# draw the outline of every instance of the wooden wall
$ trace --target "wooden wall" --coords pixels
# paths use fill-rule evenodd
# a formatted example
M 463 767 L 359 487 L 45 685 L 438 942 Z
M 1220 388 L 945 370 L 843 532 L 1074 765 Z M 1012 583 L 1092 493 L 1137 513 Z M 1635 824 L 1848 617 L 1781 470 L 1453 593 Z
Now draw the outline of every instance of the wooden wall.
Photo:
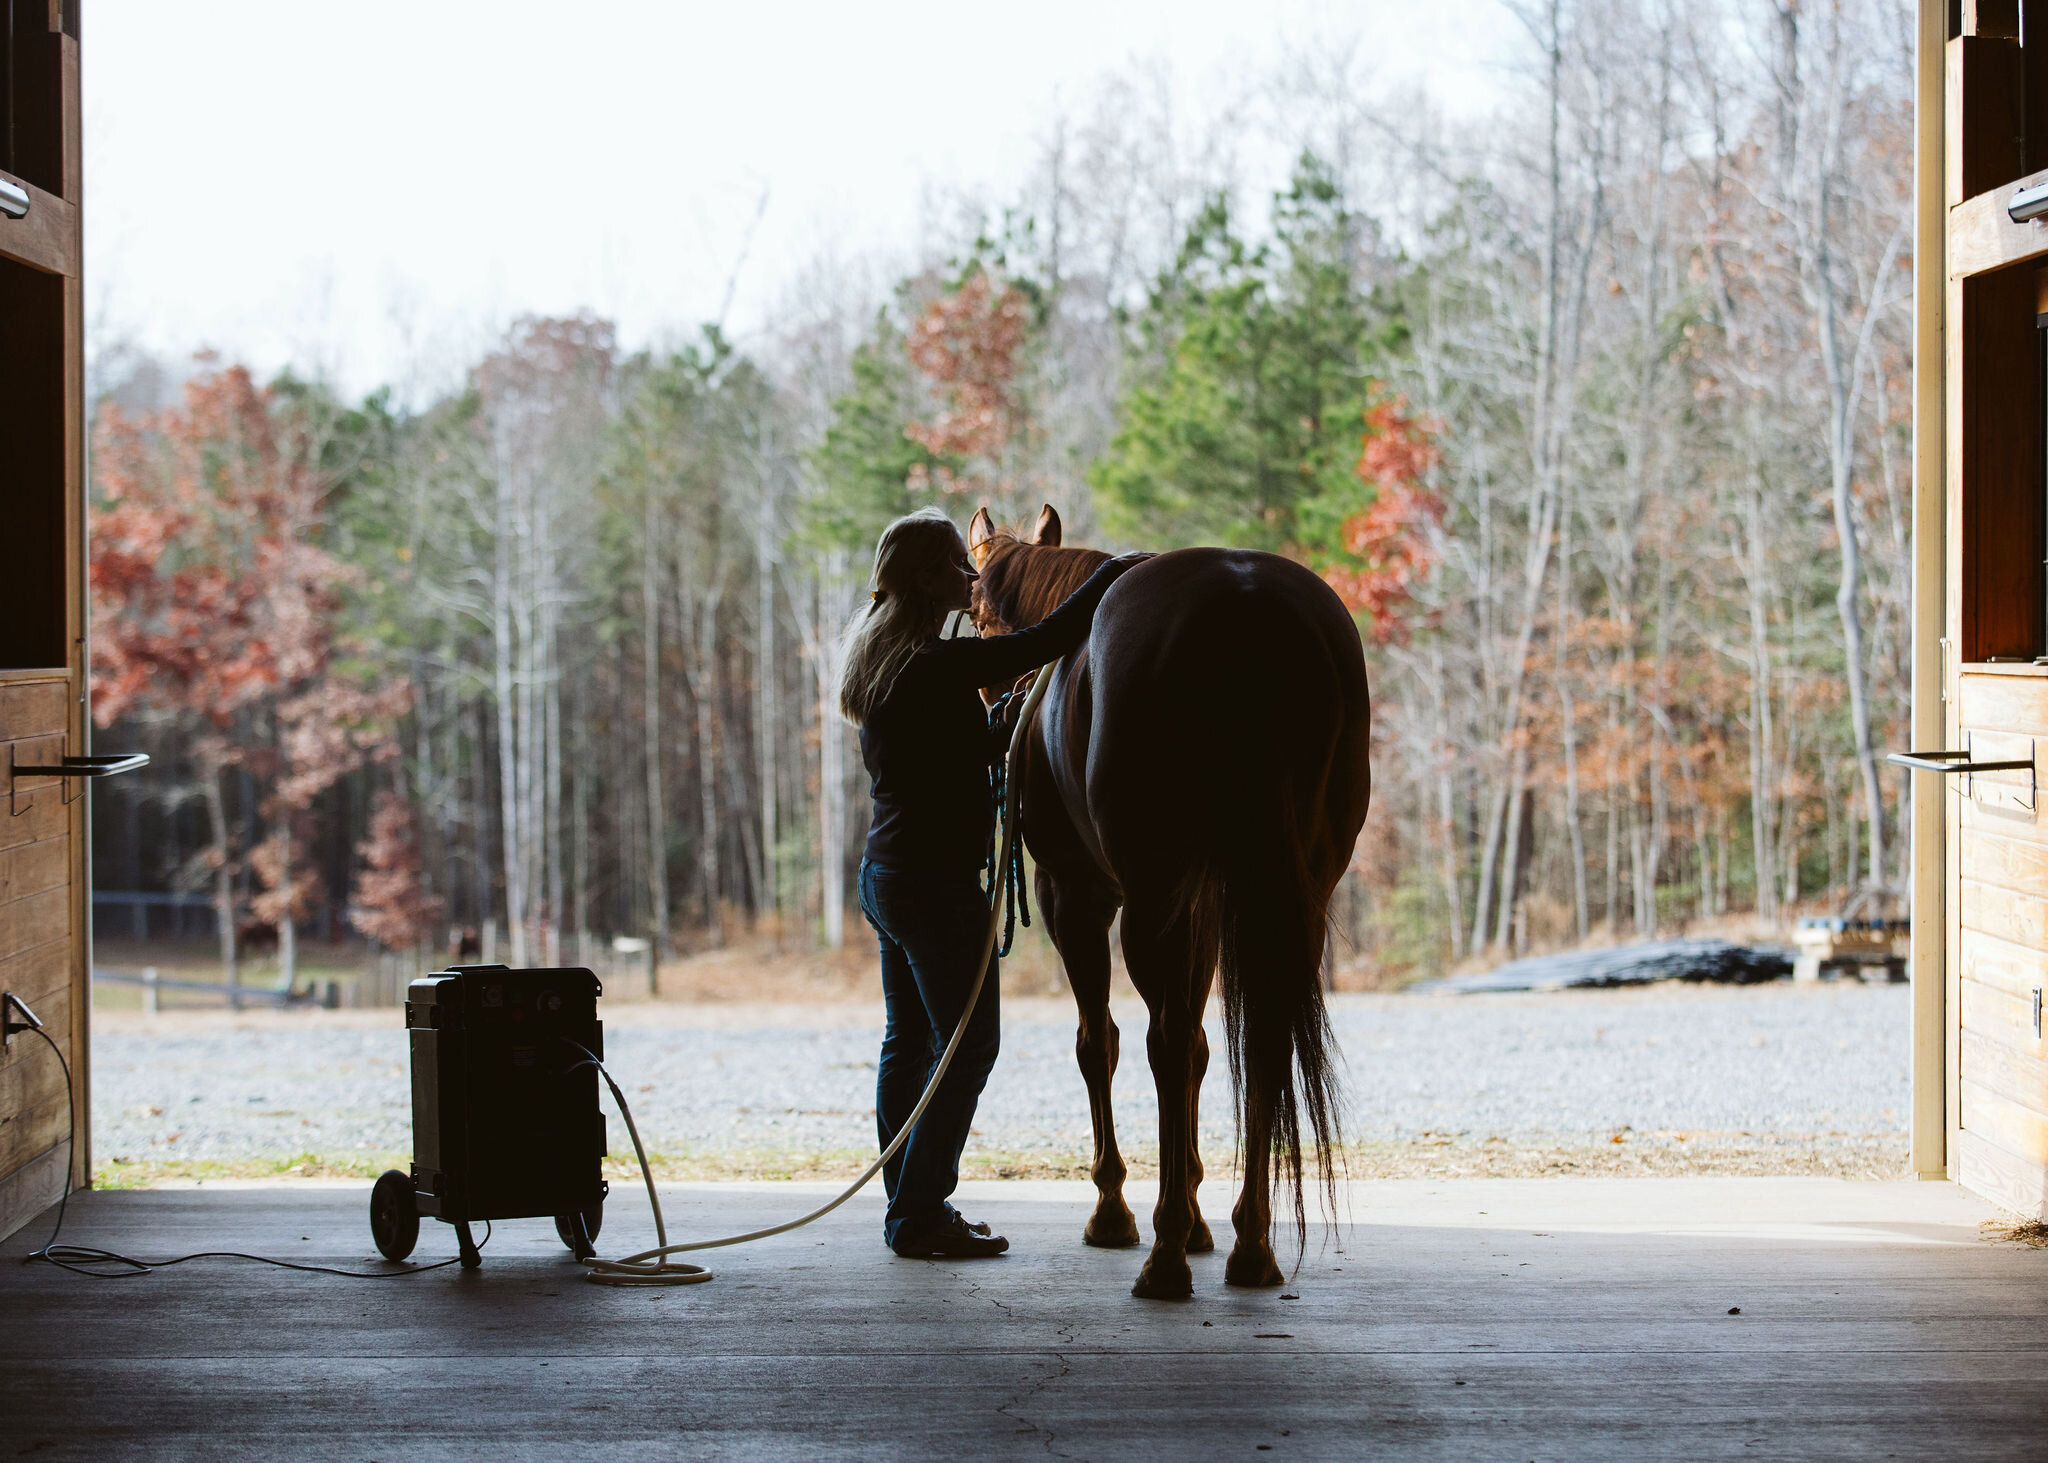
M 74 809 L 63 804 L 64 789 L 50 779 L 18 779 L 14 784 L 14 807 L 20 815 L 0 807 L 0 988 L 14 992 L 31 1005 L 70 1060 L 83 1052 L 84 1022 L 77 992 L 74 892 Z M 58 1064 L 40 1039 L 22 1034 L 0 1053 L 0 1176 L 0 1231 L 11 1230 L 46 1205 L 60 1184 L 68 1153 L 66 1096 Z M 61 754 L 67 739 L 70 678 L 0 684 L 0 760 L 11 751 L 19 762 L 44 763 Z
M 11 43 L 0 47 L 0 176 L 25 188 L 32 199 L 27 217 L 0 221 L 0 496 L 10 560 L 0 583 L 0 779 L 9 761 L 41 765 L 88 749 L 84 701 L 84 457 L 79 114 L 79 0 L 14 0 L 0 7 L 0 26 L 12 19 Z M 0 1051 L 0 1237 L 10 1233 L 57 1199 L 67 1170 L 78 1184 L 89 1176 L 85 1102 L 88 1076 L 89 942 L 85 801 L 51 777 L 0 781 L 0 986 L 30 1003 L 72 1064 L 80 1142 L 68 1142 L 69 1112 L 60 1066 L 40 1038 L 23 1034 Z
M 2048 984 L 2048 821 L 2043 821 L 2048 738 L 2048 678 L 2031 666 L 1975 669 L 1958 676 L 1959 721 L 1964 742 L 1978 761 L 2036 761 L 2035 770 L 1979 774 L 1958 779 L 1950 797 L 1955 814 L 1954 1106 L 1959 1180 L 2009 1209 L 2036 1217 L 2048 1215 L 2048 1058 L 2034 1004 Z
M 1941 676 L 1945 746 L 1970 753 L 1970 761 L 2022 763 L 2010 770 L 1956 774 L 1943 780 L 1944 1005 L 1947 1040 L 1942 1084 L 1948 1175 L 2013 1211 L 2048 1219 L 2048 1049 L 2043 1045 L 2040 1002 L 2048 984 L 2048 597 L 2048 444 L 2044 444 L 2043 316 L 2048 297 L 2048 224 L 2011 222 L 2006 203 L 2023 183 L 2048 180 L 2048 0 L 1968 0 L 1948 13 L 1961 32 L 1946 40 L 1943 175 L 1947 280 L 1940 301 L 1947 348 L 1939 363 L 1922 359 L 1918 369 L 1943 372 L 1946 518 Z

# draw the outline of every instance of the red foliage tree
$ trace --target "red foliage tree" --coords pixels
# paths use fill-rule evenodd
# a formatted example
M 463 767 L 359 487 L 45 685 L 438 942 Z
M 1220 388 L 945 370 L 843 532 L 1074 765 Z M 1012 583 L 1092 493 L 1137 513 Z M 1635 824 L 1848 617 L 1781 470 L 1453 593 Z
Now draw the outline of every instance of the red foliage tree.
M 1383 397 L 1363 413 L 1366 432 L 1354 473 L 1375 491 L 1371 503 L 1342 522 L 1338 537 L 1347 562 L 1326 568 L 1324 578 L 1353 612 L 1365 616 L 1368 632 L 1381 644 L 1407 636 L 1416 589 L 1436 564 L 1430 530 L 1444 519 L 1445 501 L 1429 484 L 1429 474 L 1442 456 L 1433 441 L 1434 427 L 1408 415 L 1405 397 Z
M 357 847 L 363 861 L 351 898 L 351 921 L 362 934 L 391 950 L 411 950 L 424 943 L 442 913 L 442 900 L 425 892 L 417 820 L 411 805 L 398 792 L 383 790 L 374 799 L 368 838 Z
M 936 457 L 994 464 L 1017 428 L 1019 412 L 1013 389 L 1031 311 L 1025 295 L 1012 285 L 998 289 L 985 270 L 977 269 L 953 292 L 933 300 L 909 329 L 906 346 L 911 361 L 939 395 L 939 411 L 928 421 L 914 421 L 907 426 L 904 434 Z M 911 487 L 950 493 L 989 490 L 992 480 L 985 472 L 957 472 L 943 465 L 930 472 L 921 464 L 911 470 Z
M 203 859 L 213 875 L 225 964 L 234 969 L 232 875 L 238 863 L 221 783 L 229 769 L 245 770 L 266 790 L 259 809 L 269 831 L 250 861 L 264 888 L 253 912 L 279 925 L 288 964 L 291 922 L 310 912 L 317 884 L 303 862 L 303 816 L 320 792 L 363 763 L 394 754 L 388 726 L 410 704 L 408 686 L 366 687 L 337 672 L 339 611 L 355 573 L 322 547 L 324 489 L 312 426 L 236 366 L 193 380 L 180 406 L 144 416 L 104 409 L 95 427 L 96 508 L 91 565 L 95 722 L 103 727 L 124 716 L 178 724 L 189 730 L 199 796 L 209 815 L 213 839 Z

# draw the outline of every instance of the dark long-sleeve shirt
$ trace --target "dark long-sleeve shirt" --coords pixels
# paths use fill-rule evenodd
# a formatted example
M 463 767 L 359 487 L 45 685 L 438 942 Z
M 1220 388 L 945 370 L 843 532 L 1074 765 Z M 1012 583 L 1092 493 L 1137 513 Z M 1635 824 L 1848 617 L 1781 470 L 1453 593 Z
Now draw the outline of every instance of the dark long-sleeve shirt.
M 865 849 L 867 858 L 887 868 L 951 872 L 976 870 L 984 861 L 994 821 L 987 774 L 995 754 L 979 689 L 1001 685 L 1080 646 L 1085 640 L 1101 597 L 1131 563 L 1109 560 L 1042 622 L 1018 632 L 984 638 L 936 639 L 915 654 L 860 731 L 860 746 L 871 781 L 873 818 Z

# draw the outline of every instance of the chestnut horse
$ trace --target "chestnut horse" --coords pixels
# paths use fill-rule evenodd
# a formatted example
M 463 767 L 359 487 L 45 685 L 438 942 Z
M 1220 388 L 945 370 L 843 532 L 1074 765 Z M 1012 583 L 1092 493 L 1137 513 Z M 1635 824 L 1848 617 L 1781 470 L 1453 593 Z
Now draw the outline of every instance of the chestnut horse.
M 1297 1233 L 1304 1238 L 1302 1118 L 1332 1194 L 1337 1092 L 1320 978 L 1329 899 L 1349 860 L 1369 804 L 1368 692 L 1359 633 L 1340 599 L 1310 570 L 1274 554 L 1199 547 L 1160 554 L 1126 573 L 1102 600 L 1087 644 L 1058 663 L 1025 747 L 1020 828 L 1035 863 L 1037 899 L 1079 1005 L 1077 1056 L 1089 1094 L 1098 1200 L 1083 1237 L 1096 1246 L 1134 1246 L 1141 1236 L 1121 1192 L 1126 1170 L 1117 1147 L 1110 1096 L 1120 1039 L 1109 1009 L 1109 928 L 1120 906 L 1125 967 L 1150 1010 L 1147 1049 L 1159 1097 L 1161 1174 L 1151 1250 L 1132 1290 L 1141 1297 L 1184 1298 L 1193 1292 L 1187 1253 L 1215 1247 L 1196 1200 L 1202 1175 L 1196 1104 L 1210 1054 L 1201 1019 L 1220 958 L 1223 1005 L 1244 1166 L 1225 1281 L 1255 1287 L 1282 1283 L 1270 1238 L 1272 1191 L 1283 1174 L 1292 1183 Z M 1021 628 L 1042 619 L 1107 556 L 1062 545 L 1058 514 L 1047 504 L 1029 541 L 994 529 L 985 508 L 973 516 L 968 543 L 979 569 L 973 612 L 984 634 Z

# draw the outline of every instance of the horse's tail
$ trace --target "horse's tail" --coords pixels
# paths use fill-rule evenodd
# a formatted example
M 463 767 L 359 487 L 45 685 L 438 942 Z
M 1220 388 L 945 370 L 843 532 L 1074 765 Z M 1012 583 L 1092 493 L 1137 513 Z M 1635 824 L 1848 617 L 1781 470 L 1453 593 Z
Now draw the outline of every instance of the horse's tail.
M 1228 813 L 1211 891 L 1220 894 L 1220 972 L 1225 1026 L 1241 1141 L 1248 1145 L 1268 1134 L 1274 1186 L 1284 1177 L 1292 1190 L 1298 1242 L 1305 1245 L 1307 1226 L 1304 1192 L 1303 1131 L 1306 1125 L 1331 1213 L 1336 1213 L 1336 1152 L 1340 1136 L 1338 1083 L 1322 981 L 1330 893 L 1310 871 L 1295 788 L 1255 784 L 1241 787 Z

